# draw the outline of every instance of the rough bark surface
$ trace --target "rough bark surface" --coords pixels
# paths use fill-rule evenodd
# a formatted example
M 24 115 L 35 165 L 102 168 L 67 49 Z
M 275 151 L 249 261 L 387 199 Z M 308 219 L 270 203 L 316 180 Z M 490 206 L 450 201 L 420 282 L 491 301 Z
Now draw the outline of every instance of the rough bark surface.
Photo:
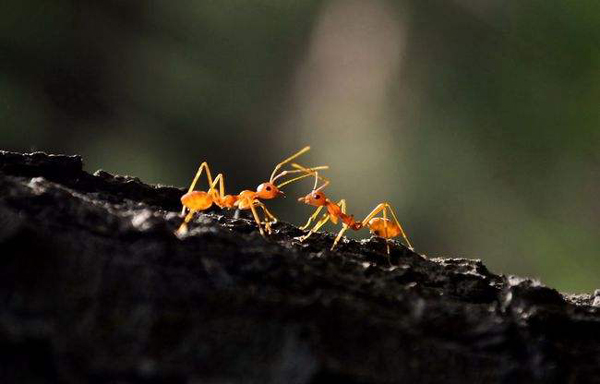
M 0 375 L 2 383 L 332 383 L 441 382 L 445 383 L 564 382 L 600 382 L 600 290 L 591 295 L 565 295 L 529 279 L 491 274 L 479 260 L 423 257 L 395 242 L 389 267 L 383 242 L 376 238 L 363 241 L 344 240 L 335 252 L 328 251 L 334 235 L 320 232 L 304 244 L 292 239 L 303 231 L 287 223 L 278 223 L 267 240 L 261 237 L 252 221 L 216 210 L 199 216 L 191 223 L 189 234 L 180 239 L 173 234 L 181 220 L 179 216 L 181 189 L 146 185 L 135 178 L 115 176 L 99 171 L 92 175 L 83 171 L 81 157 L 0 152 Z

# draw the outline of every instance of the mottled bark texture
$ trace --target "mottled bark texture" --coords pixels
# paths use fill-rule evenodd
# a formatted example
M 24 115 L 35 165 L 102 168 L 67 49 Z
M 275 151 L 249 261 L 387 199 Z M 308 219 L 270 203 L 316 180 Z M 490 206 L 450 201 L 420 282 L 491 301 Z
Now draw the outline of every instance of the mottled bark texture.
M 427 258 L 394 243 L 390 268 L 385 256 L 385 244 L 377 238 L 363 241 L 344 240 L 335 252 L 328 251 L 334 235 L 320 232 L 303 244 L 292 239 L 303 231 L 286 223 L 277 223 L 268 239 L 261 238 L 253 221 L 216 210 L 198 216 L 191 224 L 188 236 L 176 237 L 182 188 L 148 186 L 135 178 L 114 176 L 100 171 L 92 175 L 82 171 L 81 157 L 0 152 L 0 375 L 2 383 L 368 383 L 424 383 L 600 382 L 600 291 L 593 295 L 566 295 L 529 279 L 492 274 L 479 260 Z

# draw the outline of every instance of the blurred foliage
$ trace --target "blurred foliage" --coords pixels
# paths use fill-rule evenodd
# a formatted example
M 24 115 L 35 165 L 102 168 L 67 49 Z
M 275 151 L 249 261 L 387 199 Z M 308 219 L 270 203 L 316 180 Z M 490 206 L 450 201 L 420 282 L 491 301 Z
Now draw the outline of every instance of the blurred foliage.
M 330 197 L 348 199 L 350 210 L 360 217 L 384 199 L 395 206 L 417 250 L 433 255 L 481 258 L 496 271 L 538 276 L 543 282 L 567 291 L 589 291 L 600 286 L 600 146 L 600 5 L 599 1 L 434 0 L 378 1 L 215 1 L 63 1 L 7 0 L 0 4 L 0 148 L 83 154 L 90 171 L 100 167 L 116 173 L 137 175 L 150 182 L 186 186 L 201 160 L 208 160 L 216 172 L 225 172 L 228 190 L 250 188 L 268 176 L 275 162 L 306 144 L 314 146 L 304 163 L 332 165 Z M 311 211 L 289 199 L 271 204 L 282 220 L 300 223 Z M 311 187 L 306 183 L 288 188 L 292 196 L 306 193 Z

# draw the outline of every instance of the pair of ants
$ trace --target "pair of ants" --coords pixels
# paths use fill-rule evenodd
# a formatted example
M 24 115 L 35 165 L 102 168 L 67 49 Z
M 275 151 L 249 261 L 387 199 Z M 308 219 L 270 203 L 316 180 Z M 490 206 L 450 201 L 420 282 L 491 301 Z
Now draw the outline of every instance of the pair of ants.
M 317 207 L 316 211 L 310 216 L 307 222 L 301 229 L 306 230 L 319 215 L 324 207 L 327 211 L 305 235 L 297 239 L 303 242 L 329 221 L 335 224 L 341 221 L 342 228 L 335 239 L 331 248 L 332 251 L 349 228 L 356 231 L 366 227 L 372 234 L 386 239 L 387 253 L 391 253 L 388 240 L 401 235 L 411 251 L 413 248 L 389 203 L 380 203 L 361 221 L 356 221 L 353 216 L 346 213 L 346 203 L 345 198 L 336 203 L 328 199 L 323 191 L 331 182 L 318 172 L 329 168 L 326 166 L 307 167 L 291 162 L 311 149 L 307 146 L 276 165 L 268 181 L 261 184 L 257 187 L 256 191 L 244 190 L 237 195 L 225 195 L 224 176 L 220 173 L 213 180 L 208 164 L 204 161 L 200 166 L 186 194 L 180 198 L 183 205 L 182 213 L 185 217 L 177 232 L 181 234 L 187 232 L 187 226 L 196 212 L 200 212 L 209 208 L 214 204 L 223 209 L 230 209 L 251 210 L 254 219 L 261 235 L 270 234 L 272 224 L 277 222 L 277 218 L 270 212 L 261 200 L 273 199 L 284 194 L 281 190 L 283 186 L 311 176 L 315 178 L 313 190 L 308 194 L 297 201 Z M 205 171 L 209 187 L 208 191 L 195 191 L 194 189 L 203 172 Z M 295 176 L 279 184 L 274 183 L 288 174 Z M 293 169 L 284 170 L 277 173 L 288 162 Z M 262 209 L 264 216 L 264 221 L 260 220 L 257 209 Z M 393 220 L 387 217 L 390 213 Z M 376 217 L 381 213 L 383 217 Z

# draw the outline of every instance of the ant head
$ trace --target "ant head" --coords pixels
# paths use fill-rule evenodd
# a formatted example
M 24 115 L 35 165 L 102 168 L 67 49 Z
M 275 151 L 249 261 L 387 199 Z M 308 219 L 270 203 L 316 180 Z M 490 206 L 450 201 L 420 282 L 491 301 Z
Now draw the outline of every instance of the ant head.
M 326 197 L 324 193 L 320 191 L 317 191 L 313 190 L 312 192 L 305 196 L 298 199 L 298 201 L 302 202 L 306 204 L 315 206 L 319 207 L 320 206 L 324 206 L 326 203 Z
M 258 186 L 256 191 L 257 193 L 257 197 L 260 199 L 272 199 L 285 194 L 281 191 L 280 191 L 276 185 L 270 182 L 265 182 L 267 183 L 263 183 Z

